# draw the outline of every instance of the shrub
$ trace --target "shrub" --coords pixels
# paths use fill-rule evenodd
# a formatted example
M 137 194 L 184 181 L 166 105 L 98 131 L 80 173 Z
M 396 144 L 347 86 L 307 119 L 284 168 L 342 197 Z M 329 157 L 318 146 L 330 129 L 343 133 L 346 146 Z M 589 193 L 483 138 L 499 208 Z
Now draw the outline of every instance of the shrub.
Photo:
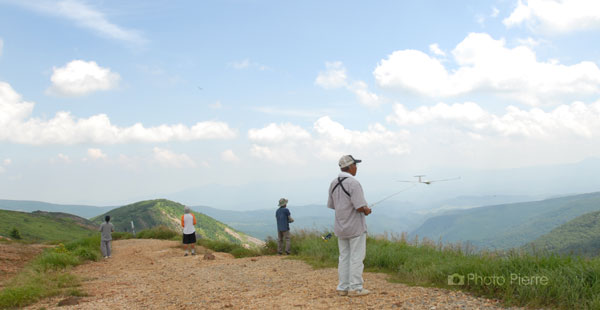
M 16 227 L 13 227 L 13 228 L 10 233 L 10 237 L 14 239 L 18 240 L 22 239 L 20 232 Z
M 161 225 L 153 228 L 140 231 L 136 236 L 136 238 L 143 239 L 154 239 L 171 240 L 180 236 L 180 233 L 169 228 Z
M 130 239 L 134 238 L 132 234 L 129 232 L 113 232 L 112 235 L 113 240 L 119 240 Z

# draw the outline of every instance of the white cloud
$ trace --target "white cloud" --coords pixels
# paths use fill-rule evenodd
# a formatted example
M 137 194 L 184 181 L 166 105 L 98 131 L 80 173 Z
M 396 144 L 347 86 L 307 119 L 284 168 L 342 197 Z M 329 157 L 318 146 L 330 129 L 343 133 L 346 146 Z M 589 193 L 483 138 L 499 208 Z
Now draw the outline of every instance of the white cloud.
M 552 34 L 600 28 L 600 2 L 587 0 L 526 0 L 524 4 L 522 0 L 519 0 L 515 9 L 503 22 L 508 27 L 512 27 L 524 24 L 534 31 L 539 31 Z
M 88 156 L 92 159 L 96 160 L 97 159 L 104 159 L 108 156 L 104 153 L 103 153 L 101 149 L 95 148 L 89 148 L 87 152 Z
M 407 90 L 429 97 L 447 97 L 470 94 L 482 91 L 495 93 L 533 106 L 556 104 L 566 97 L 588 96 L 600 93 L 600 70 L 595 63 L 586 61 L 571 65 L 562 65 L 555 61 L 547 62 L 538 62 L 535 53 L 529 47 L 519 46 L 512 48 L 506 48 L 504 39 L 496 40 L 484 33 L 471 33 L 451 52 L 458 68 L 451 70 L 446 69 L 440 60 L 431 57 L 421 51 L 413 50 L 402 50 L 393 52 L 388 58 L 380 61 L 373 73 L 379 85 L 387 88 Z
M 53 68 L 53 73 L 51 77 L 52 85 L 48 92 L 52 94 L 67 96 L 82 96 L 97 91 L 113 89 L 117 87 L 121 78 L 118 74 L 113 72 L 109 69 L 100 67 L 96 62 L 92 61 L 87 62 L 82 60 L 73 60 L 63 67 L 57 68 Z
M 326 89 L 345 88 L 354 93 L 360 103 L 369 107 L 377 107 L 384 101 L 377 95 L 369 91 L 366 83 L 362 81 L 349 82 L 347 77 L 346 70 L 342 62 L 336 61 L 338 62 L 326 62 L 326 71 L 320 71 L 315 81 L 315 84 Z
M 240 161 L 240 159 L 235 154 L 232 150 L 229 149 L 224 151 L 221 154 L 221 158 L 223 161 L 236 163 Z
M 9 158 L 7 158 L 3 160 L 3 164 L 6 166 L 10 165 L 12 162 L 13 161 Z
M 332 89 L 344 87 L 348 86 L 346 70 L 342 62 L 337 61 L 335 62 L 326 62 L 326 71 L 320 71 L 315 81 L 315 84 L 326 89 Z
M 183 154 L 178 154 L 173 152 L 169 150 L 156 147 L 154 147 L 153 152 L 154 160 L 160 164 L 166 167 L 180 168 L 195 167 L 197 166 L 195 162 L 186 154 L 182 153 Z
M 162 125 L 154 127 L 145 127 L 140 122 L 128 127 L 120 127 L 113 125 L 107 115 L 103 114 L 94 115 L 88 118 L 76 118 L 69 112 L 58 112 L 53 118 L 48 120 L 30 117 L 35 104 L 23 101 L 20 95 L 14 91 L 10 85 L 4 82 L 0 82 L 0 141 L 7 141 L 15 143 L 36 145 L 55 144 L 76 144 L 83 143 L 106 144 L 118 144 L 136 142 L 156 143 L 172 141 L 187 141 L 213 139 L 229 139 L 236 136 L 236 132 L 229 127 L 227 123 L 212 121 L 199 122 L 190 127 L 181 124 L 169 125 Z
M 394 132 L 387 129 L 382 125 L 377 123 L 369 126 L 366 131 L 351 130 L 346 128 L 340 123 L 333 121 L 328 115 L 320 118 L 313 124 L 312 133 L 298 126 L 290 124 L 282 125 L 271 124 L 261 129 L 251 129 L 249 133 L 250 138 L 253 142 L 250 152 L 253 156 L 281 164 L 290 163 L 304 163 L 311 159 L 337 159 L 342 154 L 368 151 L 373 154 L 401 155 L 407 153 L 409 149 L 405 142 L 409 132 L 402 130 Z
M 278 143 L 295 140 L 303 140 L 310 139 L 310 134 L 305 130 L 298 126 L 294 125 L 290 123 L 278 124 L 272 123 L 267 126 L 263 128 L 259 129 L 249 129 L 248 134 L 249 139 L 253 141 L 258 143 L 269 144 Z
M 84 2 L 75 0 L 51 1 L 46 0 L 30 1 L 23 1 L 15 0 L 10 2 L 41 13 L 67 19 L 75 22 L 78 26 L 89 29 L 105 37 L 135 44 L 142 44 L 147 41 L 139 31 L 127 29 L 110 22 L 103 12 L 96 9 Z
M 536 107 L 529 110 L 523 110 L 513 106 L 507 107 L 504 115 L 496 115 L 486 111 L 474 102 L 459 103 L 450 105 L 443 103 L 430 107 L 423 106 L 410 111 L 400 104 L 394 105 L 394 113 L 387 118 L 388 122 L 403 126 L 436 126 L 463 131 L 474 137 L 496 136 L 507 137 L 519 137 L 548 140 L 573 137 L 588 138 L 600 138 L 600 101 L 588 105 L 580 102 L 575 102 L 569 105 L 560 105 L 548 113 Z
M 429 47 L 430 52 L 431 52 L 436 55 L 445 57 L 446 56 L 445 52 L 444 52 L 440 49 L 438 44 L 436 43 L 432 44 L 430 44 Z
M 71 163 L 71 160 L 69 156 L 61 153 L 60 153 L 55 157 L 57 158 L 53 158 L 49 161 L 52 163 L 60 162 L 65 163 Z
M 256 62 L 250 61 L 251 60 L 246 58 L 246 59 L 239 61 L 230 62 L 228 65 L 233 68 L 238 70 L 242 70 L 252 68 L 259 69 L 257 70 L 264 71 L 269 69 L 269 67 L 267 66 Z

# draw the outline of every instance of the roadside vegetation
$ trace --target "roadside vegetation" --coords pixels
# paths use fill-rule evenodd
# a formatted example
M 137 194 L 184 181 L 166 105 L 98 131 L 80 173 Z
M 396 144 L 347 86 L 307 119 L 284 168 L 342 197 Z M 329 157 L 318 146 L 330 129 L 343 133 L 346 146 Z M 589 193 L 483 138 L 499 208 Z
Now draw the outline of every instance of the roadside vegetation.
M 428 241 L 406 240 L 405 236 L 378 238 L 368 237 L 367 242 L 367 251 L 364 263 L 366 271 L 383 272 L 390 274 L 392 281 L 402 282 L 410 285 L 430 286 L 468 291 L 480 296 L 500 299 L 508 306 L 546 307 L 562 309 L 600 309 L 600 259 L 588 259 L 580 257 L 554 255 L 546 253 L 531 254 L 521 251 L 497 252 L 476 252 L 458 244 L 445 245 Z M 336 267 L 338 257 L 337 240 L 335 236 L 326 242 L 321 238 L 328 233 L 307 232 L 302 231 L 292 235 L 292 254 L 316 267 Z
M 39 255 L 34 259 L 22 270 L 13 278 L 9 280 L 5 287 L 0 293 L 0 308 L 13 308 L 25 306 L 34 302 L 42 298 L 59 295 L 80 296 L 86 295 L 79 289 L 80 281 L 77 277 L 64 271 L 72 267 L 83 263 L 90 260 L 95 261 L 100 258 L 99 248 L 100 242 L 100 236 L 95 236 L 81 239 L 63 244 L 61 243 L 54 247 L 46 250 Z

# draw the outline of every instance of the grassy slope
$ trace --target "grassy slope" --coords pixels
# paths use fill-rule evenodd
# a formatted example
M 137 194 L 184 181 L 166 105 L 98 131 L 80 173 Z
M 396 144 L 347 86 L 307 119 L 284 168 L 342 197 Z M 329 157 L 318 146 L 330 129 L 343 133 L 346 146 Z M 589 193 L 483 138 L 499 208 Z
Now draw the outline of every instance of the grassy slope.
M 576 217 L 589 212 L 600 210 L 600 193 L 591 193 L 538 201 L 491 206 L 453 212 L 428 219 L 419 229 L 415 230 L 412 234 L 436 240 L 441 239 L 446 242 L 468 241 L 477 246 L 504 249 L 521 246 L 549 232 L 554 228 L 563 224 Z
M 600 252 L 600 211 L 585 214 L 574 219 L 554 229 L 549 233 L 540 237 L 524 247 L 527 249 L 546 251 L 563 254 L 578 254 L 588 256 L 597 256 Z
M 110 215 L 116 231 L 131 231 L 131 221 L 133 221 L 137 231 L 163 225 L 177 231 L 181 231 L 180 219 L 184 211 L 184 205 L 179 203 L 164 199 L 143 201 L 117 208 L 91 219 L 94 223 L 98 224 L 103 223 L 105 215 Z M 248 238 L 245 234 L 241 233 L 214 219 L 201 213 L 193 212 L 197 220 L 196 231 L 204 238 L 234 242 L 235 243 L 246 243 Z M 241 241 L 225 231 L 229 230 L 238 234 L 242 239 Z
M 24 240 L 29 241 L 57 241 L 55 240 L 68 241 L 91 236 L 95 234 L 95 230 L 90 229 L 94 226 L 90 221 L 71 215 L 59 213 L 29 213 L 13 211 L 0 210 L 0 235 L 5 236 L 9 236 L 13 228 L 17 228 Z

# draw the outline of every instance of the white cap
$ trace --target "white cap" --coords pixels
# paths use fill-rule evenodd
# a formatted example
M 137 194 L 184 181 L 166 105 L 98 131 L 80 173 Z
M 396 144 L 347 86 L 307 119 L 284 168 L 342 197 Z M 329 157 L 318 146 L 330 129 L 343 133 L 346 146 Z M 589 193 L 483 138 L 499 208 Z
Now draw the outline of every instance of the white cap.
M 362 160 L 352 158 L 352 155 L 345 155 L 341 157 L 339 161 L 339 166 L 340 168 L 344 168 L 349 166 L 353 164 L 360 163 L 361 161 Z

